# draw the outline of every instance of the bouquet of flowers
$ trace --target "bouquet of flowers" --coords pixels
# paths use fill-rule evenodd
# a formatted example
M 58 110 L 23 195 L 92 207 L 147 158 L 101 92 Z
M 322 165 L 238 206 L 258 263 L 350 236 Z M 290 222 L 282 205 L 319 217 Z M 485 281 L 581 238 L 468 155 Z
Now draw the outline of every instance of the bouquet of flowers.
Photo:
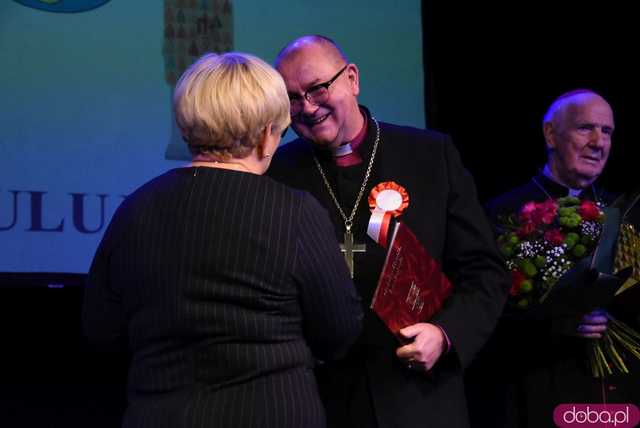
M 507 263 L 507 267 L 512 275 L 509 304 L 520 309 L 527 309 L 530 305 L 543 302 L 559 278 L 594 249 L 601 233 L 604 220 L 604 212 L 592 201 L 582 201 L 573 197 L 565 197 L 557 200 L 549 199 L 541 203 L 529 202 L 524 205 L 520 212 L 507 218 L 502 226 L 505 231 L 498 236 L 498 243 Z
M 615 287 L 614 291 L 621 285 L 615 276 L 602 274 L 591 277 L 587 275 L 577 275 L 576 271 L 586 272 L 589 267 L 589 256 L 598 247 L 605 223 L 605 213 L 596 203 L 572 197 L 564 197 L 556 200 L 550 199 L 540 203 L 527 202 L 519 212 L 504 219 L 498 239 L 498 245 L 506 260 L 507 267 L 511 273 L 512 281 L 508 306 L 511 312 L 531 313 L 546 308 L 550 296 L 558 297 L 557 288 L 571 288 L 574 292 L 573 296 L 580 296 L 579 292 L 586 294 L 588 282 L 596 288 L 601 277 L 609 278 L 608 288 Z M 627 352 L 640 359 L 640 334 L 625 324 L 609 315 L 608 329 L 602 339 L 590 341 L 590 360 L 594 376 L 601 377 L 613 373 L 613 369 L 623 373 L 629 373 L 623 359 Z M 585 315 L 577 310 L 575 315 Z M 583 302 L 573 302 L 578 306 Z

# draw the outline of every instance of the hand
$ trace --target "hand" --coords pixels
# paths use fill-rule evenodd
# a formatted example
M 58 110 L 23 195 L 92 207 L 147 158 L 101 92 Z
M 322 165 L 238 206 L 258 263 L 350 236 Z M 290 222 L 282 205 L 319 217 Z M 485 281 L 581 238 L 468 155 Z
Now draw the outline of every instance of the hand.
M 429 371 L 435 364 L 445 350 L 446 339 L 442 330 L 438 327 L 432 324 L 426 323 L 418 323 L 404 328 L 399 331 L 400 338 L 407 340 L 408 343 L 400 347 L 396 350 L 396 354 L 401 361 L 406 364 L 408 368 L 420 371 Z
M 606 332 L 608 319 L 606 311 L 597 309 L 583 316 L 576 330 L 576 334 L 580 337 L 592 339 L 598 339 L 602 338 L 602 334 Z

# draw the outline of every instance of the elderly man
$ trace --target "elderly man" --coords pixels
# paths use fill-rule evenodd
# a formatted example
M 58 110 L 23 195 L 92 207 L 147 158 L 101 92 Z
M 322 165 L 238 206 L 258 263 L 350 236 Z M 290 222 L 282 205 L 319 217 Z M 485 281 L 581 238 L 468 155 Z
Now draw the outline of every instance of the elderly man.
M 516 212 L 528 200 L 542 200 L 570 195 L 594 200 L 603 204 L 609 203 L 611 198 L 593 184 L 601 173 L 607 162 L 611 145 L 611 138 L 615 127 L 612 109 L 604 98 L 590 90 L 575 90 L 562 95 L 553 102 L 544 116 L 543 125 L 543 132 L 547 147 L 548 158 L 544 169 L 523 186 L 513 190 L 491 201 L 488 205 L 488 211 L 491 218 L 496 219 L 500 214 Z
M 591 90 L 580 89 L 569 92 L 558 97 L 550 106 L 543 119 L 543 132 L 547 148 L 547 162 L 541 173 L 532 178 L 528 183 L 491 201 L 488 205 L 489 216 L 495 223 L 501 215 L 516 212 L 528 201 L 540 201 L 569 195 L 592 200 L 603 206 L 612 202 L 612 196 L 593 184 L 603 171 L 609 156 L 612 136 L 615 127 L 612 109 L 605 99 Z M 575 334 L 587 338 L 600 338 L 606 329 L 607 318 L 599 310 L 585 316 L 582 323 L 578 325 Z
M 347 357 L 337 363 L 323 364 L 317 369 L 319 385 L 331 427 L 467 427 L 468 421 L 461 373 L 489 336 L 504 304 L 508 282 L 487 221 L 478 202 L 472 179 L 462 166 L 459 155 L 447 135 L 379 122 L 367 108 L 358 104 L 359 70 L 332 40 L 322 36 L 306 36 L 290 42 L 279 54 L 275 66 L 283 77 L 290 97 L 292 126 L 300 138 L 281 148 L 276 155 L 268 174 L 294 187 L 307 190 L 317 197 L 332 217 L 336 235 L 344 245 L 345 258 L 365 305 L 364 332 Z M 406 189 L 410 204 L 401 217 L 440 265 L 453 284 L 453 292 L 435 317 L 400 330 L 401 344 L 369 308 L 387 252 L 365 233 L 371 213 L 366 201 L 374 185 L 392 181 Z
M 553 409 L 563 403 L 629 402 L 631 386 L 638 377 L 614 377 L 604 381 L 593 378 L 588 365 L 586 349 L 587 341 L 600 338 L 607 329 L 607 314 L 599 309 L 575 319 L 526 321 L 507 318 L 501 321 L 489 343 L 468 371 L 466 379 L 472 426 L 542 427 L 553 426 Z M 547 162 L 543 169 L 525 184 L 490 201 L 487 208 L 490 219 L 497 225 L 502 216 L 518 212 L 526 202 L 553 199 L 570 195 L 597 202 L 602 207 L 614 202 L 612 196 L 595 184 L 608 160 L 615 125 L 612 109 L 604 98 L 591 90 L 581 89 L 563 94 L 552 103 L 543 118 L 543 132 L 547 148 Z

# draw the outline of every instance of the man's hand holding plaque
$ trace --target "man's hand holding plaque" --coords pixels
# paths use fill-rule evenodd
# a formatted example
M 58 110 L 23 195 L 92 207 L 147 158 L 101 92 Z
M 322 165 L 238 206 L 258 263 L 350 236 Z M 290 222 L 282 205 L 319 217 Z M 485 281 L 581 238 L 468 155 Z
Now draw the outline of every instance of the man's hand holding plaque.
M 393 182 L 380 183 L 373 189 L 369 198 L 372 214 L 368 230 L 369 236 L 384 247 L 388 247 L 387 255 L 370 308 L 383 320 L 390 330 L 403 344 L 397 351 L 397 355 L 409 368 L 430 370 L 440 356 L 448 347 L 448 339 L 440 327 L 427 322 L 441 309 L 444 301 L 452 291 L 452 285 L 440 269 L 437 262 L 429 254 L 413 233 L 404 223 L 395 222 L 391 238 L 388 237 L 392 217 L 398 217 L 408 205 L 409 199 L 405 189 Z
M 414 369 L 420 371 L 429 371 L 433 367 L 440 357 L 448 349 L 447 340 L 442 329 L 433 324 L 427 323 L 417 323 L 400 330 L 398 336 L 407 344 L 400 347 L 396 350 L 396 355 L 410 369 Z

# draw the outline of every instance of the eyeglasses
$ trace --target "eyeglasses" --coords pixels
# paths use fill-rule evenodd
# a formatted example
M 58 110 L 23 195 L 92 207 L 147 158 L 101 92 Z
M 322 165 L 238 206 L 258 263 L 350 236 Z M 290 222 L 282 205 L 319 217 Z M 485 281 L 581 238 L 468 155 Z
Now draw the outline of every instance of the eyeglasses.
M 290 112 L 291 116 L 297 115 L 302 111 L 305 98 L 311 105 L 319 105 L 327 101 L 329 97 L 329 86 L 345 71 L 348 66 L 348 63 L 335 75 L 329 80 L 323 83 L 316 84 L 305 91 L 302 97 L 298 95 L 289 95 L 290 101 Z

